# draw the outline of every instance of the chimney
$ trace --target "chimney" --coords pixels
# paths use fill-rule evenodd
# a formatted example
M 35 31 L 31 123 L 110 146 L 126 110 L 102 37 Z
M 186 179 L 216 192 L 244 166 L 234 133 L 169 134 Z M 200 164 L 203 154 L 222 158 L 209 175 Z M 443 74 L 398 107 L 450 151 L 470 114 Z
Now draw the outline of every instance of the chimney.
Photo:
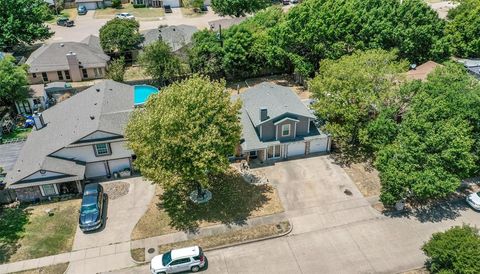
M 82 81 L 82 75 L 80 67 L 80 63 L 75 53 L 71 51 L 70 52 L 66 54 L 67 61 L 69 69 L 70 77 L 71 77 L 71 81 L 76 82 Z
M 268 111 L 266 107 L 261 107 L 260 110 L 260 121 L 262 122 L 268 119 Z
M 39 130 L 46 126 L 46 125 L 43 118 L 42 114 L 35 111 L 33 116 L 34 124 L 37 130 Z

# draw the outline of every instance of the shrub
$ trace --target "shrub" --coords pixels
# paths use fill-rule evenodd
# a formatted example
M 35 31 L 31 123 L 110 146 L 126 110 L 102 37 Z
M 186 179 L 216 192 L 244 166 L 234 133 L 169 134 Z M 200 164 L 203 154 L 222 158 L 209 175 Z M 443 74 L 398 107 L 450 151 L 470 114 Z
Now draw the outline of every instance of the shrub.
M 136 8 L 144 8 L 147 6 L 144 4 L 133 4 L 133 7 Z
M 421 248 L 428 257 L 426 264 L 427 268 L 433 273 L 478 273 L 478 263 L 480 260 L 480 236 L 477 228 L 466 225 L 460 226 L 455 226 L 444 232 L 434 233 L 431 239 Z
M 122 5 L 121 0 L 113 0 L 112 3 L 112 8 L 118 9 L 122 8 Z

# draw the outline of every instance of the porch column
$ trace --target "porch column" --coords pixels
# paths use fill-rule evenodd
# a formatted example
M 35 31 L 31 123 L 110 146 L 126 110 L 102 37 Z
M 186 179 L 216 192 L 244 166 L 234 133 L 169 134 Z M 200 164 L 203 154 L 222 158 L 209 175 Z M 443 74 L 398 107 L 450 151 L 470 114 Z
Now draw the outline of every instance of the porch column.
M 77 180 L 76 183 L 77 188 L 78 192 L 78 193 L 82 194 L 83 192 L 82 186 L 81 182 Z

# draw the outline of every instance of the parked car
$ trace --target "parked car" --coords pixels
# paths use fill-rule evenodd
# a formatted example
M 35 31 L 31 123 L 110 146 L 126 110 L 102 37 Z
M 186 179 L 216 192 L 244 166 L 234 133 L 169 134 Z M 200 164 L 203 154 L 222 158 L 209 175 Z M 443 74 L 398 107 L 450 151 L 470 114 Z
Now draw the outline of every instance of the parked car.
M 283 0 L 283 5 L 289 5 L 290 4 L 290 0 Z
M 468 195 L 466 199 L 466 201 L 470 206 L 476 210 L 480 210 L 480 192 L 476 192 L 478 193 L 473 193 Z
M 172 13 L 173 12 L 172 9 L 170 5 L 164 5 L 165 14 L 166 13 Z
M 135 18 L 132 14 L 128 13 L 120 13 L 116 15 L 116 18 L 123 19 L 129 19 L 134 20 Z
M 200 8 L 201 11 L 203 12 L 207 12 L 208 11 L 208 7 L 206 5 L 202 5 Z
M 80 210 L 79 223 L 80 228 L 83 232 L 92 231 L 98 229 L 102 226 L 104 218 L 103 214 L 104 208 L 105 199 L 105 195 L 102 185 L 95 183 L 85 185 L 82 201 Z
M 88 11 L 85 6 L 81 5 L 79 7 L 78 5 L 77 11 L 78 15 L 83 15 L 87 14 Z
M 62 17 L 58 19 L 57 20 L 57 25 L 62 26 L 68 27 L 72 27 L 74 25 L 74 21 L 69 19 L 70 18 Z
M 290 3 L 295 4 L 299 3 L 299 0 L 290 0 Z
M 166 273 L 176 273 L 186 271 L 198 272 L 202 268 L 204 267 L 206 262 L 206 258 L 203 253 L 201 247 L 195 246 L 190 247 L 171 250 L 171 251 L 155 256 L 151 261 L 150 265 L 150 269 L 152 274 Z

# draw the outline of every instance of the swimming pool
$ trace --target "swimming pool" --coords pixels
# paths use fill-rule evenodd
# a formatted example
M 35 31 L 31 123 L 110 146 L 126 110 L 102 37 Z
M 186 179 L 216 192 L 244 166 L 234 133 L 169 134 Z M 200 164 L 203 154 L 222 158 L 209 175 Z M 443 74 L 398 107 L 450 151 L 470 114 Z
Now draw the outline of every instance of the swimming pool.
M 134 105 L 137 106 L 143 105 L 148 99 L 151 94 L 156 94 L 158 93 L 158 89 L 152 86 L 148 85 L 138 85 L 134 86 Z

